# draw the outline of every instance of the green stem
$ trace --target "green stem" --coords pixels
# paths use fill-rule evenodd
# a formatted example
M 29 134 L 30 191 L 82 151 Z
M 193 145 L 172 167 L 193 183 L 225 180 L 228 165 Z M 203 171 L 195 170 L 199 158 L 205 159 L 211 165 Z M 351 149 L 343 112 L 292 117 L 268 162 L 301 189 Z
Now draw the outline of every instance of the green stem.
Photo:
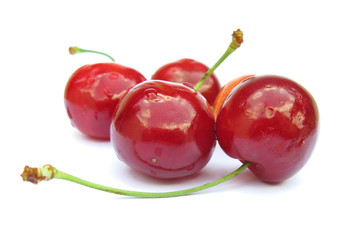
M 197 91 L 204 83 L 210 76 L 219 65 L 232 53 L 238 48 L 239 48 L 241 44 L 243 41 L 243 34 L 241 30 L 239 29 L 235 31 L 234 31 L 232 36 L 232 40 L 230 44 L 225 52 L 221 57 L 214 65 L 214 66 L 210 68 L 195 86 L 194 89 Z
M 70 47 L 69 50 L 70 54 L 82 53 L 86 52 L 100 54 L 106 56 L 112 60 L 113 62 L 115 61 L 114 58 L 113 58 L 109 55 L 105 53 L 97 51 L 84 49 L 76 47 Z
M 46 180 L 50 180 L 54 178 L 61 179 L 69 181 L 85 186 L 95 189 L 116 194 L 136 197 L 145 198 L 160 198 L 175 197 L 189 194 L 204 190 L 225 182 L 231 179 L 239 174 L 245 170 L 251 163 L 247 161 L 237 169 L 231 173 L 221 178 L 206 184 L 200 186 L 178 191 L 152 193 L 154 192 L 146 192 L 132 191 L 114 188 L 101 185 L 90 182 L 76 177 L 58 170 L 50 165 L 46 165 L 41 168 L 30 168 L 26 166 L 23 173 L 21 175 L 24 181 L 29 181 L 36 184 L 40 181 Z

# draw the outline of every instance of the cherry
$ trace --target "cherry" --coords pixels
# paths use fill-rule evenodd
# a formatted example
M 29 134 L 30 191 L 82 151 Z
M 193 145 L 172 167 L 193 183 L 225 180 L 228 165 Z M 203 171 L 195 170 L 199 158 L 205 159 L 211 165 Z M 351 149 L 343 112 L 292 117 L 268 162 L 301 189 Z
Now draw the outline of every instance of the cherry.
M 111 139 L 119 159 L 123 160 L 129 166 L 137 170 L 152 176 L 160 178 L 171 178 L 184 177 L 198 172 L 207 164 L 213 152 L 216 142 L 214 126 L 215 123 L 211 107 L 203 96 L 187 85 L 158 80 L 150 80 L 137 85 L 130 90 L 121 103 L 112 124 L 111 133 Z
M 167 81 L 183 83 L 183 82 L 187 82 L 195 86 L 204 75 L 209 69 L 207 66 L 200 62 L 191 59 L 182 59 L 175 62 L 169 63 L 161 67 L 152 75 L 152 79 L 158 79 Z M 220 89 L 220 84 L 216 76 L 213 73 L 205 82 L 200 88 L 199 91 L 207 100 L 212 106 L 215 99 Z
M 236 30 L 233 35 L 232 41 L 226 51 L 216 64 L 206 72 L 193 88 L 190 83 L 179 83 L 161 80 L 153 80 L 141 83 L 131 89 L 120 104 L 112 123 L 111 132 L 111 139 L 119 159 L 123 160 L 126 164 L 135 169 L 149 175 L 160 178 L 175 178 L 188 176 L 197 173 L 207 164 L 213 152 L 216 142 L 213 112 L 209 103 L 197 90 L 201 87 L 223 60 L 239 47 L 243 41 L 241 30 Z
M 83 133 L 93 138 L 110 139 L 110 126 L 116 107 L 128 91 L 130 89 L 137 84 L 144 81 L 145 77 L 137 71 L 131 68 L 115 63 L 97 63 L 82 66 L 72 74 L 67 83 L 64 96 L 67 112 L 73 126 L 74 126 Z M 71 53 L 82 52 L 88 51 L 92 52 L 101 53 L 95 51 L 79 49 L 80 48 L 70 48 Z
M 241 30 L 236 30 L 233 35 L 232 41 L 224 54 L 213 67 L 207 70 L 197 82 L 194 89 L 190 83 L 179 83 L 161 80 L 155 80 L 147 81 L 137 85 L 130 90 L 121 103 L 113 120 L 111 130 L 111 139 L 118 157 L 131 167 L 146 174 L 160 178 L 172 178 L 185 177 L 197 173 L 207 164 L 213 152 L 216 142 L 214 116 L 210 104 L 197 90 L 201 87 L 223 60 L 238 48 L 243 41 Z
M 216 126 L 217 138 L 221 147 L 230 157 L 239 159 L 242 163 L 248 161 L 252 163 L 249 168 L 258 178 L 265 182 L 276 183 L 283 181 L 289 178 L 299 171 L 305 164 L 309 158 L 316 143 L 318 132 L 318 124 L 319 116 L 316 102 L 308 91 L 292 80 L 280 76 L 269 75 L 265 76 L 257 76 L 251 77 L 245 80 L 232 90 L 223 104 L 217 117 Z
M 231 91 L 236 86 L 242 81 L 249 77 L 253 76 L 255 75 L 245 75 L 232 80 L 223 86 L 220 90 L 215 99 L 213 107 L 215 118 L 216 118 L 221 107 L 226 98 Z

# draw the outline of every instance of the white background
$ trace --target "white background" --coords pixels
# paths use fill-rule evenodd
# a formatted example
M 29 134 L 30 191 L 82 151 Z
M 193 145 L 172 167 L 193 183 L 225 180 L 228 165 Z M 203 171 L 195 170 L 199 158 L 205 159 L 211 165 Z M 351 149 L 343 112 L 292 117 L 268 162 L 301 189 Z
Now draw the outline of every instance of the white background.
M 356 107 L 357 19 L 354 1 L 226 1 L 222 0 L 138 1 L 40 1 L 2 1 L 0 5 L 1 47 L 0 55 L 1 89 L 0 100 L 1 112 L 0 125 L 1 147 L 1 196 L 0 201 L 1 239 L 177 239 L 348 239 L 356 239 L 356 133 Z M 218 178 L 234 170 L 241 163 L 226 156 L 218 147 L 211 161 L 198 176 L 184 180 L 166 181 L 154 180 L 131 170 L 116 158 L 110 142 L 91 140 L 72 127 L 64 109 L 63 96 L 65 85 L 72 72 L 84 64 L 109 61 L 104 56 L 89 54 L 69 55 L 68 46 L 76 46 L 110 53 L 118 63 L 135 68 L 148 78 L 163 64 L 188 57 L 212 66 L 229 44 L 232 31 L 240 27 L 244 33 L 244 44 L 215 71 L 222 84 L 243 74 L 278 74 L 294 79 L 310 91 L 318 103 L 321 120 L 319 140 L 314 152 L 306 166 L 294 177 L 279 185 L 269 185 L 259 182 L 248 170 L 227 183 L 194 195 L 167 199 L 138 199 L 114 195 L 90 189 L 63 180 L 54 180 L 36 185 L 22 181 L 20 175 L 25 165 L 36 167 L 49 163 L 61 170 L 101 184 L 134 190 L 153 191 L 170 191 L 196 186 Z

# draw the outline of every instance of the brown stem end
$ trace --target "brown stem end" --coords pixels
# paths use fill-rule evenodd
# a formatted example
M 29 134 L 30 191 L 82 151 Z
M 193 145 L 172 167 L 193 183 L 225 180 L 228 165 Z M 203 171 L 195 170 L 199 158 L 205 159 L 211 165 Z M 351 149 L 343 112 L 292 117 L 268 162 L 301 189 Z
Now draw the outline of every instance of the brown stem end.
M 69 53 L 72 54 L 72 55 L 77 53 L 78 51 L 78 47 L 69 47 Z
M 232 40 L 231 47 L 235 49 L 239 47 L 240 47 L 240 46 L 243 42 L 243 32 L 239 29 L 235 31 L 234 31 L 232 35 Z
M 35 184 L 42 181 L 47 181 L 53 179 L 57 170 L 53 167 L 52 166 L 47 164 L 40 168 L 32 168 L 28 166 L 25 166 L 23 173 L 21 175 L 23 181 L 27 181 L 32 183 Z

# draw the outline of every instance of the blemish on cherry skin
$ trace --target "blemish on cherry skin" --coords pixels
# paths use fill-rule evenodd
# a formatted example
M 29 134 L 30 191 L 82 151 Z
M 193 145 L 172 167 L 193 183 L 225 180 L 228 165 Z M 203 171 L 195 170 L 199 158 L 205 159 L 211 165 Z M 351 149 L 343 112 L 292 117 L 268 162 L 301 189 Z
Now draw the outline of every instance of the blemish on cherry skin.
M 149 88 L 144 91 L 144 92 L 147 99 L 147 100 L 151 100 L 151 101 L 156 99 L 157 97 L 157 90 L 153 88 Z
M 275 116 L 275 112 L 277 112 L 273 109 L 275 108 L 269 107 L 267 109 L 266 107 L 265 113 L 265 117 L 269 119 L 273 118 Z

